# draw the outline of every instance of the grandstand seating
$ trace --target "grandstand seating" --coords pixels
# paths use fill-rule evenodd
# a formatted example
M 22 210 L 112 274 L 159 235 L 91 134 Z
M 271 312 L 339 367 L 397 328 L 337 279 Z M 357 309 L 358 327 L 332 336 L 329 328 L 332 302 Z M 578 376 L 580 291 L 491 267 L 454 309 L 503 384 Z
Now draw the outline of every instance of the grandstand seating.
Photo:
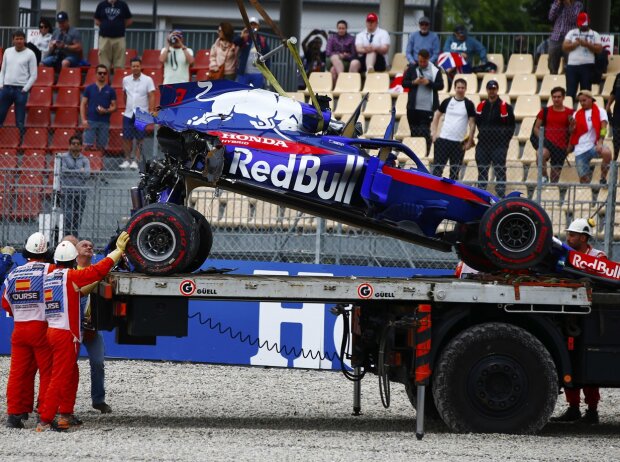
M 14 194 L 16 198 L 16 207 L 9 213 L 13 219 L 26 220 L 36 218 L 42 209 L 42 196 L 41 192 L 43 185 L 43 176 L 38 173 L 23 173 L 19 175 L 17 182 L 17 186 L 14 190 Z
M 78 126 L 79 118 L 79 107 L 61 107 L 56 110 L 51 126 L 53 128 L 74 128 Z
M 130 66 L 130 60 L 135 57 L 138 56 L 137 50 L 135 49 L 131 49 L 127 48 L 125 52 L 125 68 L 129 68 Z
M 210 49 L 201 49 L 196 52 L 194 58 L 195 58 L 194 63 L 190 69 L 190 73 L 196 73 L 200 70 L 208 70 L 210 65 Z
M 39 66 L 37 70 L 37 79 L 35 80 L 34 87 L 46 87 L 54 85 L 54 69 L 49 67 Z
M 363 113 L 365 117 L 369 117 L 376 114 L 389 114 L 392 108 L 392 98 L 391 94 L 387 93 L 371 93 L 369 97 L 365 107 Z
M 566 88 L 566 79 L 565 75 L 559 75 L 548 74 L 543 77 L 542 81 L 541 86 L 538 93 L 541 99 L 545 100 L 549 98 L 551 89 L 557 86 L 561 87 Z
M 614 75 L 620 73 L 620 55 L 615 54 L 617 55 L 609 55 L 608 58 L 608 64 L 606 76 L 609 77 L 610 75 Z
M 396 116 L 399 117 L 405 115 L 407 111 L 408 93 L 402 93 L 397 96 L 397 97 L 396 101 L 394 105 L 395 106 Z
M 397 73 L 403 73 L 409 64 L 406 55 L 403 53 L 397 52 L 399 53 L 395 53 L 392 59 L 391 68 L 389 72 L 390 77 L 394 77 Z
M 398 124 L 394 138 L 399 139 L 397 140 L 402 140 L 408 137 L 411 137 L 411 130 L 406 115 L 402 115 L 398 120 Z M 425 156 L 425 150 L 424 153 Z
M 96 48 L 92 48 L 91 50 L 90 48 L 88 55 L 87 60 L 90 65 L 90 69 L 94 69 L 99 63 L 98 53 L 98 49 Z
M 76 67 L 77 68 L 65 68 L 63 67 L 60 72 L 55 87 L 59 88 L 62 87 L 69 87 L 76 88 L 81 86 L 82 80 L 81 69 Z
M 27 128 L 24 135 L 23 140 L 20 147 L 24 149 L 43 149 L 47 147 L 48 141 L 48 130 L 43 128 Z
M 50 107 L 31 107 L 27 109 L 25 124 L 28 127 L 39 127 L 46 128 L 50 126 L 51 120 Z
M 115 110 L 110 116 L 110 127 L 111 129 L 115 129 L 122 128 L 123 126 L 123 112 L 119 110 Z
M 27 108 L 34 107 L 47 107 L 51 106 L 52 102 L 52 88 L 48 86 L 49 87 L 40 87 L 36 86 L 31 89 L 28 100 L 26 104 Z
M 0 148 L 4 149 L 8 148 L 11 149 L 11 148 L 15 149 L 19 147 L 20 143 L 20 133 L 18 128 L 14 127 L 4 126 L 0 132 Z
M 487 56 L 487 61 L 493 63 L 497 66 L 497 74 L 503 74 L 505 65 L 503 55 L 500 53 L 488 53 Z
M 356 92 L 360 91 L 361 87 L 361 74 L 357 72 L 341 72 L 338 76 L 333 92 L 334 96 L 339 96 L 343 93 Z
M 62 87 L 58 89 L 58 90 L 54 104 L 52 105 L 54 108 L 71 107 L 79 107 L 80 101 L 80 91 L 79 87 Z
M 15 149 L 0 149 L 0 169 L 12 169 L 16 168 L 18 163 L 17 150 Z
M 341 116 L 345 114 L 349 114 L 353 113 L 359 104 L 362 98 L 361 93 L 357 92 L 353 93 L 342 93 L 339 98 L 334 111 L 334 116 Z
M 456 74 L 454 78 L 454 82 L 458 79 L 464 79 L 467 83 L 467 88 L 466 93 L 470 94 L 474 94 L 478 92 L 478 82 L 476 74 Z M 455 85 L 453 85 L 450 91 L 450 95 L 455 95 Z
M 477 94 L 482 98 L 487 98 L 487 91 L 486 86 L 489 80 L 493 80 L 497 81 L 498 85 L 498 94 L 503 94 L 507 93 L 508 88 L 506 74 L 501 74 L 485 73 L 480 86 L 480 90 Z M 467 92 L 469 94 L 475 93 L 475 91 L 470 91 L 469 82 Z
M 32 170 L 42 170 L 46 168 L 47 164 L 46 158 L 46 154 L 45 150 L 37 149 L 26 149 L 22 158 L 19 168 L 25 173 L 26 173 Z
M 116 69 L 113 78 L 111 87 L 115 88 L 122 88 L 122 81 L 124 77 L 131 74 L 131 70 L 128 68 L 124 68 L 126 69 Z
M 521 120 L 525 117 L 536 117 L 541 107 L 541 98 L 537 95 L 522 95 L 518 96 L 516 102 L 514 106 L 514 113 L 516 120 Z
M 162 84 L 163 82 L 163 69 L 159 68 L 150 68 L 146 69 L 143 69 L 143 73 L 146 75 L 150 76 L 153 80 L 154 84 L 156 87 Z
M 388 92 L 389 88 L 389 75 L 386 73 L 371 73 L 367 74 L 362 93 L 379 93 Z
M 11 105 L 8 112 L 3 124 L 4 128 L 5 127 L 15 126 L 16 124 L 15 112 L 14 105 Z
M 158 68 L 158 69 L 162 67 L 162 63 L 158 60 L 162 50 L 156 49 L 145 49 L 142 53 L 141 59 L 143 68 Z
M 516 136 L 518 140 L 523 143 L 529 142 L 529 140 L 534 122 L 535 124 L 536 117 L 530 117 L 524 117 L 521 122 L 518 133 Z
M 83 88 L 91 84 L 95 83 L 96 79 L 96 67 L 91 67 L 87 69 L 86 75 L 83 84 L 82 83 L 81 88 Z
M 511 98 L 515 98 L 522 95 L 532 95 L 536 94 L 537 86 L 537 80 L 535 75 L 530 73 L 531 74 L 517 74 L 513 77 L 509 94 Z
M 517 74 L 521 74 L 532 73 L 534 60 L 532 54 L 517 54 L 515 53 L 510 56 L 506 69 L 506 74 L 509 78 L 513 78 Z
M 308 77 L 310 85 L 311 85 L 314 92 L 318 93 L 331 92 L 332 90 L 332 77 L 330 72 L 312 72 Z M 305 92 L 307 95 L 308 91 L 306 88 Z
M 51 141 L 49 145 L 49 149 L 53 151 L 56 150 L 66 152 L 69 146 L 69 138 L 75 134 L 76 134 L 76 130 L 67 128 L 61 128 L 54 130 Z
M 378 114 L 372 116 L 365 131 L 365 138 L 382 138 L 390 121 L 391 117 L 390 115 L 382 115 Z

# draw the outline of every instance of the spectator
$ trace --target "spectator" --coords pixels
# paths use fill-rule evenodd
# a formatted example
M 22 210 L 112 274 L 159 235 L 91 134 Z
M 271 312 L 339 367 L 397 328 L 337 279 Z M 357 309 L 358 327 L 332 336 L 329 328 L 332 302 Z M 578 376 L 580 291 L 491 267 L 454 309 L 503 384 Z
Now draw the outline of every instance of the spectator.
M 344 20 L 339 20 L 337 24 L 337 33 L 329 35 L 326 48 L 326 57 L 330 59 L 331 67 L 330 71 L 335 85 L 335 83 L 339 74 L 346 71 L 351 72 L 359 72 L 360 68 L 360 62 L 354 59 L 357 54 L 355 47 L 355 38 L 348 33 L 348 23 Z
M 615 102 L 611 123 L 613 132 L 612 134 L 613 138 L 614 155 L 613 156 L 614 160 L 617 160 L 620 149 L 620 105 L 617 101 L 620 97 L 620 74 L 617 74 L 615 78 L 611 92 L 606 107 L 606 111 L 611 114 L 611 105 Z
M 234 30 L 232 25 L 226 21 L 219 24 L 218 33 L 218 38 L 212 46 L 210 53 L 210 72 L 216 72 L 224 65 L 224 71 L 223 78 L 234 81 L 236 78 L 236 70 L 238 47 L 233 43 L 234 37 Z
M 327 33 L 322 30 L 314 29 L 302 42 L 301 46 L 304 54 L 303 59 L 304 68 L 307 75 L 313 72 L 323 72 L 326 68 L 326 54 L 324 50 L 327 39 Z
M 181 30 L 173 30 L 167 38 L 168 46 L 162 48 L 159 59 L 164 66 L 164 84 L 169 84 L 189 82 L 190 77 L 189 68 L 194 62 L 194 55 L 193 50 L 185 45 L 183 33 Z
M 105 401 L 105 367 L 104 363 L 105 353 L 105 344 L 102 334 L 93 327 L 90 299 L 90 293 L 97 288 L 98 283 L 94 283 L 81 289 L 81 296 L 80 300 L 81 310 L 83 317 L 82 323 L 83 339 L 82 343 L 86 348 L 89 358 L 91 377 L 91 397 L 92 407 L 98 410 L 102 413 L 111 413 L 112 409 Z M 82 240 L 76 245 L 77 255 L 77 269 L 83 269 L 91 266 L 93 254 L 93 243 L 87 240 Z
M 54 267 L 47 262 L 47 240 L 42 233 L 37 232 L 28 237 L 23 254 L 27 262 L 11 271 L 4 282 L 2 292 L 2 307 L 14 320 L 14 326 L 11 338 L 11 361 L 7 386 L 7 412 L 8 416 L 6 426 L 10 428 L 24 428 L 23 422 L 34 409 L 34 394 L 35 376 L 38 368 L 40 378 L 38 412 L 43 407 L 45 398 L 45 391 L 49 383 L 51 371 L 51 351 L 46 337 L 47 325 L 45 318 L 46 306 L 42 289 L 44 278 Z M 14 297 L 15 294 L 26 292 L 37 298 Z
M 25 120 L 26 108 L 29 92 L 37 77 L 37 67 L 36 58 L 34 52 L 26 47 L 25 34 L 23 30 L 18 30 L 12 33 L 13 47 L 5 50 L 2 60 L 2 65 L 0 69 L 0 126 L 3 125 L 11 105 L 15 105 L 16 124 L 23 136 L 25 128 L 24 125 Z
M 360 32 L 356 35 L 355 42 L 356 50 L 358 55 L 356 59 L 360 62 L 360 70 L 370 73 L 377 71 L 380 72 L 386 71 L 388 66 L 387 60 L 390 44 L 390 37 L 387 31 L 378 27 L 378 16 L 374 13 L 369 13 L 366 18 L 366 30 Z
M 438 36 L 435 32 L 430 31 L 430 19 L 423 15 L 419 20 L 419 30 L 411 34 L 408 41 L 406 52 L 407 58 L 410 64 L 418 64 L 417 60 L 420 50 L 425 49 L 430 53 L 430 63 L 436 63 L 440 52 L 440 40 Z
M 486 87 L 488 98 L 480 102 L 476 110 L 476 123 L 479 132 L 475 155 L 478 171 L 478 186 L 486 190 L 490 167 L 493 167 L 496 181 L 495 192 L 500 198 L 504 197 L 506 186 L 506 160 L 509 144 L 515 130 L 515 119 L 513 109 L 511 105 L 501 100 L 498 95 L 498 82 L 494 80 L 488 80 Z
M 563 55 L 563 45 L 564 39 L 568 31 L 573 28 L 576 23 L 578 14 L 583 10 L 583 5 L 581 1 L 577 0 L 553 0 L 548 15 L 549 20 L 553 22 L 553 29 L 549 39 L 548 50 L 549 55 L 548 60 L 548 67 L 551 74 L 558 74 L 560 62 Z
M 121 69 L 125 68 L 125 61 L 126 43 L 125 34 L 126 28 L 132 24 L 132 15 L 128 6 L 123 0 L 103 0 L 97 5 L 94 16 L 95 24 L 99 27 L 98 52 L 99 64 L 106 65 L 111 72 L 114 68 Z
M 139 168 L 137 162 L 141 157 L 141 150 L 146 131 L 138 130 L 135 126 L 135 111 L 139 108 L 145 111 L 152 112 L 155 110 L 155 87 L 152 77 L 142 74 L 141 61 L 138 57 L 131 60 L 131 70 L 132 74 L 123 78 L 122 84 L 125 101 L 125 110 L 123 114 L 123 147 L 125 159 L 120 165 L 121 170 L 129 168 L 136 170 Z M 134 150 L 134 139 L 135 141 L 135 154 L 133 154 Z
M 116 110 L 116 94 L 113 88 L 107 84 L 108 78 L 108 70 L 105 65 L 99 64 L 96 68 L 97 74 L 96 81 L 85 88 L 81 99 L 80 112 L 82 123 L 85 129 L 84 139 L 86 146 L 91 147 L 95 146 L 100 150 L 104 150 L 108 143 L 110 120 L 110 114 Z
M 260 23 L 256 17 L 250 17 L 249 22 L 259 46 L 261 49 L 257 50 L 246 27 L 243 29 L 240 36 L 235 38 L 234 42 L 239 48 L 239 56 L 237 72 L 237 82 L 248 85 L 251 85 L 256 88 L 263 88 L 265 84 L 265 78 L 254 63 L 258 57 L 258 53 L 263 54 L 269 52 L 269 47 L 264 36 L 259 34 Z
M 41 59 L 47 58 L 49 54 L 50 45 L 52 38 L 52 26 L 49 20 L 45 18 L 41 18 L 39 22 L 39 33 L 32 42 L 39 50 L 41 53 Z
M 462 59 L 466 60 L 472 66 L 474 61 L 474 56 L 478 56 L 481 63 L 486 63 L 487 59 L 487 49 L 477 40 L 468 36 L 465 26 L 461 25 L 457 25 L 454 30 L 454 34 L 445 41 L 443 51 L 449 53 L 458 53 Z M 447 72 L 454 74 L 456 69 L 450 67 Z
M 578 87 L 582 90 L 591 90 L 593 76 L 595 72 L 595 54 L 602 52 L 602 47 L 600 35 L 589 27 L 589 18 L 587 13 L 583 12 L 578 15 L 577 22 L 578 27 L 569 31 L 566 35 L 562 48 L 568 55 L 566 70 L 567 94 L 574 98 Z
M 464 156 L 465 151 L 474 145 L 473 139 L 475 128 L 476 109 L 472 101 L 465 97 L 467 86 L 465 79 L 457 78 L 454 83 L 456 95 L 448 98 L 441 103 L 435 113 L 431 127 L 432 138 L 435 143 L 434 157 L 432 165 L 432 174 L 441 177 L 446 164 L 450 161 L 450 179 L 457 180 Z M 438 130 L 439 118 L 444 114 L 444 121 L 439 134 Z
M 80 65 L 82 54 L 81 34 L 74 28 L 70 26 L 68 14 L 62 11 L 57 14 L 58 28 L 54 32 L 51 39 L 48 57 L 42 60 L 42 64 L 49 67 L 77 67 Z
M 117 240 L 116 249 L 105 258 L 96 264 L 81 270 L 72 269 L 75 265 L 78 250 L 69 242 L 61 242 L 56 249 L 54 257 L 58 267 L 47 276 L 43 285 L 43 291 L 50 296 L 46 298 L 47 339 L 52 349 L 52 362 L 51 379 L 45 397 L 36 431 L 40 432 L 52 430 L 52 422 L 58 412 L 60 414 L 54 425 L 54 429 L 62 431 L 81 423 L 73 414 L 74 407 L 79 380 L 79 370 L 77 364 L 79 345 L 82 339 L 81 325 L 80 296 L 79 289 L 102 279 L 120 259 L 130 236 L 124 231 Z M 58 309 L 49 308 L 56 305 Z
M 75 236 L 79 236 L 79 228 L 86 199 L 86 191 L 87 183 L 90 173 L 90 164 L 89 159 L 82 154 L 82 140 L 77 136 L 72 136 L 69 141 L 70 142 L 69 151 L 61 155 L 61 207 L 63 211 L 65 232 Z
M 538 114 L 533 129 L 534 134 L 538 139 L 540 127 L 544 125 L 544 140 L 542 166 L 544 183 L 552 182 L 557 183 L 559 179 L 564 162 L 567 156 L 568 141 L 571 118 L 574 112 L 572 108 L 564 107 L 565 91 L 563 87 L 554 87 L 551 91 L 552 106 L 547 108 L 541 109 Z M 551 167 L 550 178 L 547 173 L 547 162 L 550 161 Z M 538 144 L 533 147 L 538 150 Z
M 549 44 L 550 40 L 548 39 L 544 39 L 536 48 L 534 54 L 534 59 L 535 63 L 538 63 L 541 56 L 541 55 L 550 53 L 549 52 Z
M 403 88 L 408 88 L 407 118 L 411 132 L 411 136 L 423 136 L 426 140 L 426 156 L 430 151 L 431 140 L 430 131 L 430 125 L 433 118 L 433 113 L 439 108 L 439 102 L 438 91 L 444 88 L 444 84 L 441 72 L 430 60 L 430 55 L 429 51 L 425 49 L 421 49 L 416 57 L 415 63 L 409 65 L 404 74 L 402 84 Z
M 599 387 L 588 386 L 583 388 L 585 399 L 588 408 L 583 418 L 580 409 L 580 396 L 581 388 L 576 387 L 564 389 L 567 402 L 569 406 L 563 414 L 549 420 L 557 422 L 573 422 L 578 421 L 589 424 L 599 424 L 599 417 L 597 408 L 600 400 Z M 566 244 L 577 251 L 599 259 L 607 259 L 606 254 L 602 251 L 595 249 L 589 244 L 589 240 L 592 236 L 594 223 L 592 219 L 585 219 L 581 218 L 572 222 L 566 231 L 567 233 Z
M 589 183 L 592 179 L 592 173 L 591 160 L 598 157 L 602 158 L 601 173 L 600 184 L 607 184 L 607 175 L 611 158 L 611 152 L 609 148 L 602 143 L 607 133 L 608 119 L 606 111 L 602 110 L 595 104 L 593 94 L 588 90 L 583 90 L 579 92 L 578 97 L 581 108 L 574 114 L 575 125 L 570 138 L 570 144 L 574 149 L 576 167 L 581 183 Z
M 0 249 L 0 284 L 4 282 L 6 276 L 13 266 L 13 262 L 12 257 L 15 253 L 15 249 L 10 246 L 5 246 Z

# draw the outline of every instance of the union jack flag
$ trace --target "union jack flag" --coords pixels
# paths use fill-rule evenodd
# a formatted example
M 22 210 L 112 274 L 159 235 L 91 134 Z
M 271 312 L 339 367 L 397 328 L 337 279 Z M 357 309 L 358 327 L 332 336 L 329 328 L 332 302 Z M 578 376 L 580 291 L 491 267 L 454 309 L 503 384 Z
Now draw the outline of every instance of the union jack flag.
M 445 52 L 440 54 L 438 58 L 437 65 L 447 71 L 448 69 L 452 68 L 456 68 L 457 73 L 471 73 L 471 67 L 459 53 L 453 52 Z

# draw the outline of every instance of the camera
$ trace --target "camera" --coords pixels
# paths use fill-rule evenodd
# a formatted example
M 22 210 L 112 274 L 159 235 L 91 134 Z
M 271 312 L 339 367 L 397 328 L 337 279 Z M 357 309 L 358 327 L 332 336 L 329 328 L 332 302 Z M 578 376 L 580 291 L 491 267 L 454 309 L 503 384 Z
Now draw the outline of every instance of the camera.
M 176 44 L 179 39 L 178 35 L 174 33 L 171 33 L 168 37 L 168 39 L 171 44 Z

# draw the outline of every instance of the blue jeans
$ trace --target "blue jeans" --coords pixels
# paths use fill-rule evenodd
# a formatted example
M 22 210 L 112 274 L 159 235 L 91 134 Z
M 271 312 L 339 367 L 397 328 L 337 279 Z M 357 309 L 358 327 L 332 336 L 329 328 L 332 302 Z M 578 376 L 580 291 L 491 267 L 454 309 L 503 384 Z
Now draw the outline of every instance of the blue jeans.
M 49 67 L 55 67 L 60 68 L 62 61 L 66 60 L 70 63 L 68 67 L 78 67 L 80 64 L 80 59 L 73 55 L 69 55 L 65 56 L 56 54 L 57 55 L 51 55 L 43 59 L 41 62 L 44 66 Z
M 91 374 L 91 399 L 93 405 L 100 404 L 105 402 L 105 392 L 104 381 L 105 377 L 104 366 L 105 346 L 103 337 L 101 333 L 97 331 L 92 339 L 88 340 L 84 339 L 83 344 L 87 351 L 89 358 Z
M 594 147 L 579 155 L 575 156 L 575 164 L 577 171 L 579 178 L 591 177 L 594 168 L 591 164 L 591 161 L 599 156 Z
M 84 146 L 95 146 L 100 150 L 104 150 L 107 146 L 109 135 L 109 122 L 93 121 L 88 121 L 89 128 L 85 130 L 84 137 Z
M 3 125 L 11 105 L 15 103 L 15 108 L 16 124 L 23 136 L 26 110 L 26 105 L 28 98 L 28 92 L 23 92 L 23 87 L 20 86 L 4 85 L 0 92 L 0 126 Z
M 249 74 L 237 75 L 237 82 L 242 84 L 251 85 L 255 88 L 259 88 L 260 89 L 264 88 L 265 80 L 264 76 L 260 73 L 247 73 Z

